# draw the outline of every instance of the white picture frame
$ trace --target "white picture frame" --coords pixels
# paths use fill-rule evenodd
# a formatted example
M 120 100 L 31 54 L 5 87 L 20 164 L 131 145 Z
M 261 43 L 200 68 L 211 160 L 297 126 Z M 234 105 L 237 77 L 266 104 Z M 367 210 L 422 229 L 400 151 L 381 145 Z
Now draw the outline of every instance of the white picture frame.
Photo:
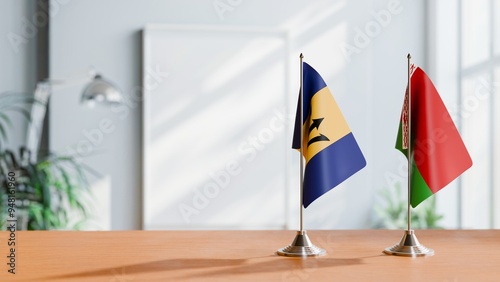
M 289 44 L 287 33 L 280 30 L 217 26 L 147 25 L 143 32 L 143 101 L 142 105 L 143 135 L 142 145 L 143 177 L 143 230 L 166 229 L 286 229 L 288 212 L 288 179 L 291 150 L 291 130 L 293 123 L 289 107 L 290 90 L 289 83 Z

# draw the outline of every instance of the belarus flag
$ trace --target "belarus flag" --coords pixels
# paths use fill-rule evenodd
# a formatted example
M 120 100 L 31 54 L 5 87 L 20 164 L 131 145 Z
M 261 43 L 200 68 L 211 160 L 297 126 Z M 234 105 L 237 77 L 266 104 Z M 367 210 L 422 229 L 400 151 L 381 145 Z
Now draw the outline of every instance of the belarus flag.
M 408 92 L 406 92 L 396 144 L 396 148 L 408 157 L 408 141 L 410 141 L 412 158 L 410 204 L 415 207 L 427 198 L 447 185 L 465 171 L 472 166 L 472 160 L 439 94 L 431 81 L 422 69 L 412 64 L 410 81 L 411 89 L 411 125 L 408 124 Z M 411 140 L 408 140 L 408 128 L 411 128 Z

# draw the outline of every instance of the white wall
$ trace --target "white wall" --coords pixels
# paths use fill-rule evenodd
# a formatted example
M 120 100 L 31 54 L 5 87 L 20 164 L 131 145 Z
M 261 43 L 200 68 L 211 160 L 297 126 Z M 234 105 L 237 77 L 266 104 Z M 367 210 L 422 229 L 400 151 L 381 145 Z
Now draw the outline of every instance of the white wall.
M 80 88 L 76 87 L 54 93 L 51 99 L 50 140 L 52 149 L 67 150 L 68 146 L 78 147 L 85 152 L 92 150 L 85 158 L 85 162 L 100 172 L 103 176 L 95 180 L 95 193 L 99 201 L 98 212 L 104 219 L 99 221 L 97 229 L 139 229 L 141 225 L 141 122 L 140 99 L 136 99 L 137 87 L 141 85 L 141 31 L 147 23 L 247 26 L 285 29 L 290 33 L 292 61 L 303 51 L 308 61 L 322 74 L 341 108 L 367 160 L 367 167 L 338 187 L 321 198 L 305 212 L 306 228 L 369 228 L 377 191 L 389 185 L 385 176 L 389 173 L 397 174 L 401 156 L 394 147 L 406 80 L 406 53 L 411 52 L 417 63 L 425 67 L 424 1 L 401 0 L 390 20 L 376 24 L 374 13 L 388 9 L 389 0 L 360 1 L 237 1 L 213 0 L 197 1 L 195 5 L 188 1 L 155 1 L 88 0 L 84 1 L 68 1 L 52 19 L 50 34 L 50 68 L 52 77 L 68 77 L 91 65 L 120 86 L 129 102 L 128 111 L 117 113 L 105 108 L 90 110 L 78 104 Z M 109 119 L 113 126 L 112 133 L 103 133 L 98 124 L 104 119 Z M 214 6 L 229 2 L 235 4 L 219 15 Z M 356 53 L 346 57 L 340 48 L 350 44 Z M 372 29 L 373 37 L 361 38 L 358 30 Z M 290 73 L 298 76 L 298 64 L 291 65 Z M 297 97 L 298 79 L 289 95 Z M 296 205 L 297 199 L 291 197 L 289 205 Z M 296 222 L 296 210 L 289 215 Z M 290 179 L 289 183 L 297 183 L 296 179 Z M 291 160 L 297 164 L 298 156 Z M 164 54 L 171 57 L 178 54 Z M 289 226 L 296 229 L 296 223 Z
M 26 93 L 31 95 L 35 87 L 37 66 L 36 57 L 36 31 L 28 28 L 29 24 L 35 11 L 35 1 L 2 0 L 0 6 L 0 93 L 11 91 L 19 93 Z M 24 138 L 26 131 L 26 120 L 18 114 L 11 114 L 14 125 L 9 136 L 9 147 L 17 151 L 18 146 L 24 143 Z

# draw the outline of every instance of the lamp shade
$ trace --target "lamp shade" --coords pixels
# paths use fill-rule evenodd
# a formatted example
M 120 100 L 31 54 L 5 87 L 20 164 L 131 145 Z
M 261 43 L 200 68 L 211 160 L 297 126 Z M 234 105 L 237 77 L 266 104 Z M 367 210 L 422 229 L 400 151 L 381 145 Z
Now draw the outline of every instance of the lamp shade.
M 95 102 L 110 104 L 122 103 L 122 97 L 119 90 L 110 82 L 104 79 L 103 79 L 101 75 L 96 75 L 92 81 L 87 85 L 83 91 L 81 99 L 82 103 L 88 103 L 92 104 Z

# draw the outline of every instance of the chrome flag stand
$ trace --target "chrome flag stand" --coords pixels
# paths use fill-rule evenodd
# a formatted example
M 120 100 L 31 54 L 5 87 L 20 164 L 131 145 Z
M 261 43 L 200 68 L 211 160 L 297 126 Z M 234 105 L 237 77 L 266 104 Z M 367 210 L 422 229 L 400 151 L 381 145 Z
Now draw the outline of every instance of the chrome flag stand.
M 318 247 L 313 244 L 312 243 L 306 233 L 306 230 L 301 230 L 296 232 L 297 234 L 293 242 L 289 245 L 285 247 L 278 250 L 276 254 L 283 256 L 303 257 L 314 256 L 321 256 L 326 254 L 325 250 Z
M 303 142 L 304 138 L 303 137 L 304 131 L 301 127 L 300 150 L 300 229 L 297 234 L 293 242 L 289 245 L 283 248 L 280 248 L 277 252 L 278 255 L 285 256 L 299 257 L 318 256 L 325 255 L 326 251 L 314 245 L 310 240 L 306 232 L 303 228 L 303 181 L 304 173 Z M 302 124 L 303 118 L 303 55 L 301 52 L 300 57 L 300 121 Z
M 411 56 L 409 53 L 407 57 L 408 61 L 408 84 L 407 119 L 408 129 L 406 142 L 403 141 L 403 147 L 407 146 L 408 170 L 408 194 L 407 217 L 408 227 L 399 243 L 391 247 L 386 248 L 383 252 L 390 255 L 415 257 L 424 256 L 430 256 L 434 255 L 434 250 L 427 248 L 421 244 L 419 242 L 411 227 L 411 208 L 410 204 L 411 182 L 411 170 L 412 166 L 411 141 L 411 81 L 410 64 Z
M 434 255 L 434 250 L 427 248 L 421 244 L 419 242 L 415 234 L 414 235 L 414 230 L 405 230 L 405 233 L 399 243 L 391 247 L 385 249 L 383 252 L 390 255 L 405 256 L 415 257 L 422 256 L 430 256 Z

